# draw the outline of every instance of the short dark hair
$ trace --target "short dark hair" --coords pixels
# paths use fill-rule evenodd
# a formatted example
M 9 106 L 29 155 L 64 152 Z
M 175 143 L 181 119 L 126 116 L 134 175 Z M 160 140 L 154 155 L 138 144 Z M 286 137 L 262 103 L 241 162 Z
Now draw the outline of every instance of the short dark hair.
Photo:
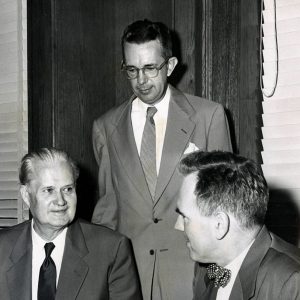
M 202 213 L 207 216 L 211 215 L 222 210 L 232 214 L 244 228 L 252 228 L 257 225 L 263 226 L 268 203 L 269 193 L 266 181 L 259 166 L 253 160 L 228 152 L 216 151 L 208 152 L 196 151 L 183 158 L 180 164 L 179 169 L 184 176 L 193 173 L 197 173 L 197 183 L 194 191 L 197 198 L 197 204 Z
M 170 31 L 168 27 L 164 24 L 160 22 L 153 22 L 147 19 L 139 20 L 134 22 L 126 27 L 123 33 L 121 45 L 122 47 L 123 60 L 125 61 L 124 50 L 125 43 L 133 43 L 140 44 L 155 40 L 157 40 L 161 43 L 162 47 L 162 54 L 164 57 L 166 59 L 172 56 L 172 40 Z
M 21 165 L 19 171 L 19 180 L 21 185 L 27 184 L 33 179 L 34 173 L 35 163 L 39 162 L 48 162 L 63 161 L 68 162 L 72 170 L 73 176 L 75 183 L 78 178 L 79 174 L 79 170 L 76 164 L 66 152 L 53 148 L 42 148 L 38 150 L 30 152 L 23 157 L 21 161 Z

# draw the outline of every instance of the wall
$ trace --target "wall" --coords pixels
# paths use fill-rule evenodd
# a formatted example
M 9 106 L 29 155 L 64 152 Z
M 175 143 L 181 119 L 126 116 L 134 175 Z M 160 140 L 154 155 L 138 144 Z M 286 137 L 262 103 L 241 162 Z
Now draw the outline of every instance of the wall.
M 230 124 L 235 151 L 259 161 L 260 153 L 259 137 L 260 113 L 258 43 L 259 22 L 258 5 L 259 1 L 217 0 L 116 0 L 103 1 L 95 0 L 67 0 L 63 1 L 49 0 L 28 0 L 29 118 L 29 148 L 34 149 L 44 146 L 54 146 L 67 150 L 74 159 L 78 161 L 82 171 L 78 187 L 79 199 L 79 215 L 89 219 L 96 199 L 97 183 L 97 168 L 92 149 L 91 138 L 92 121 L 111 107 L 126 100 L 131 93 L 127 80 L 120 72 L 121 55 L 120 40 L 124 27 L 136 19 L 148 18 L 157 21 L 162 21 L 174 30 L 175 52 L 181 62 L 170 81 L 185 92 L 193 93 L 221 103 L 226 107 Z

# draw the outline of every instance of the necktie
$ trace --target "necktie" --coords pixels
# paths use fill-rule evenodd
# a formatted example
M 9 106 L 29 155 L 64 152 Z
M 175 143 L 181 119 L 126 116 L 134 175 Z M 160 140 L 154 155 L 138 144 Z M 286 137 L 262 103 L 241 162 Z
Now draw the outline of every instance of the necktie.
M 213 281 L 215 287 L 225 287 L 229 281 L 231 276 L 231 271 L 228 269 L 222 267 L 215 264 L 210 264 L 207 268 L 207 275 L 209 279 Z
M 38 288 L 38 300 L 53 300 L 55 299 L 56 289 L 56 269 L 55 264 L 51 257 L 51 254 L 55 246 L 51 241 L 50 243 L 46 243 L 44 247 L 46 256 L 40 269 Z
M 146 120 L 143 133 L 141 147 L 140 157 L 142 165 L 148 186 L 153 199 L 154 199 L 157 179 L 156 164 L 156 144 L 155 123 L 153 117 L 157 110 L 155 107 L 148 107 L 147 111 Z

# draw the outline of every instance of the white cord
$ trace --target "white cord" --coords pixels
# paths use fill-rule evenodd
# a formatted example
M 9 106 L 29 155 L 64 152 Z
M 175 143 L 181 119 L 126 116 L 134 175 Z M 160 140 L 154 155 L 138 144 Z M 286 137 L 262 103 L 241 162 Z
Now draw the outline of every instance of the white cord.
M 263 21 L 263 20 L 264 0 L 261 0 L 261 13 L 260 32 L 260 85 L 263 95 L 268 98 L 272 97 L 274 94 L 277 86 L 278 80 L 278 74 L 279 64 L 278 60 L 279 56 L 278 51 L 277 27 L 276 5 L 276 0 L 272 0 L 274 1 L 274 28 L 275 34 L 276 54 L 276 72 L 274 86 L 271 92 L 270 93 L 266 93 L 263 86 L 263 79 L 262 81 L 263 73 L 263 56 L 262 52 L 263 40 L 263 27 L 262 29 Z

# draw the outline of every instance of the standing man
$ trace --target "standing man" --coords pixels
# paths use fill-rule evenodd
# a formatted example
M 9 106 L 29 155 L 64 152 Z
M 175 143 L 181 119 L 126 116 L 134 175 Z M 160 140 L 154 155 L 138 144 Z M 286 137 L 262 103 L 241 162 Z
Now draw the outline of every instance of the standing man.
M 184 94 L 168 84 L 167 79 L 172 73 L 177 63 L 177 58 L 172 55 L 172 44 L 169 30 L 164 24 L 144 20 L 134 22 L 125 29 L 122 39 L 123 62 L 122 68 L 130 83 L 134 94 L 131 99 L 118 106 L 96 120 L 93 127 L 93 144 L 96 159 L 99 165 L 99 184 L 100 198 L 95 208 L 92 221 L 99 224 L 103 224 L 119 231 L 127 236 L 132 240 L 142 286 L 144 300 L 154 300 L 167 299 L 174 300 L 191 299 L 192 292 L 193 263 L 188 256 L 183 236 L 172 228 L 177 217 L 175 212 L 176 202 L 175 198 L 182 180 L 181 176 L 177 170 L 177 165 L 184 154 L 198 149 L 209 150 L 217 149 L 231 150 L 231 146 L 227 122 L 222 106 L 195 96 Z
M 194 299 L 208 300 L 246 300 L 250 299 L 263 300 L 291 300 L 300 299 L 300 250 L 294 246 L 287 243 L 268 231 L 264 225 L 264 221 L 269 197 L 267 184 L 258 166 L 251 160 L 226 152 L 193 152 L 181 161 L 180 170 L 185 177 L 179 194 L 177 211 L 179 215 L 175 228 L 185 232 L 187 243 L 191 258 L 199 263 L 195 266 Z
M 23 199 L 29 207 L 32 215 L 32 220 L 0 231 L 0 299 L 11 300 L 100 300 L 124 299 L 137 300 L 142 299 L 135 262 L 128 239 L 107 228 L 82 221 L 73 221 L 77 202 L 75 186 L 78 175 L 78 169 L 72 160 L 64 152 L 54 149 L 41 149 L 40 151 L 29 153 L 22 159 L 19 177 L 21 185 L 20 191 Z

